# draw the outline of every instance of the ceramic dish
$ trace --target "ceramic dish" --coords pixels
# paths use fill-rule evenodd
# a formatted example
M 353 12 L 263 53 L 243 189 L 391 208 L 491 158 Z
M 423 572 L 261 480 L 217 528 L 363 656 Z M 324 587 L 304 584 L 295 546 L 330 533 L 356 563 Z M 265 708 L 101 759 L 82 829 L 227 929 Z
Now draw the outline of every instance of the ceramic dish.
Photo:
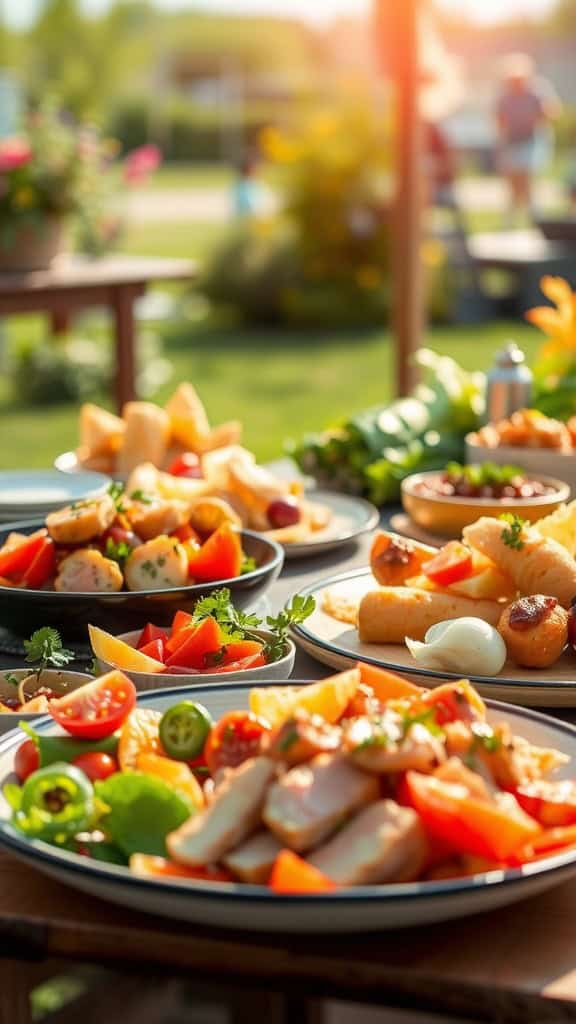
M 252 681 L 257 684 L 263 680 L 285 680 L 289 678 L 293 670 L 295 658 L 295 644 L 288 639 L 288 650 L 284 657 L 272 663 L 260 667 L 222 674 L 206 672 L 187 675 L 164 675 L 160 673 L 148 673 L 129 671 L 124 668 L 121 669 L 135 684 L 138 691 L 144 691 L 166 687 L 174 687 L 175 683 L 182 685 L 201 685 L 208 682 L 223 682 L 243 680 Z M 119 638 L 135 648 L 142 630 L 135 630 L 120 635 Z M 103 672 L 117 668 L 116 664 L 97 658 L 98 664 Z M 264 640 L 271 638 L 272 634 L 264 630 L 252 630 Z
M 520 467 L 528 473 L 537 476 L 548 474 L 563 481 L 570 487 L 572 496 L 576 497 L 576 457 L 573 452 L 563 453 L 555 449 L 512 446 L 502 446 L 491 448 L 478 444 L 476 433 L 470 433 L 465 438 L 466 463 L 476 464 L 488 461 L 501 465 L 514 465 Z
M 79 688 L 92 680 L 93 676 L 88 674 L 64 670 L 47 669 L 41 673 L 38 681 L 26 685 L 26 695 L 32 697 L 40 687 L 47 687 L 59 696 Z M 14 697 L 17 682 L 33 673 L 33 668 L 30 666 L 26 668 L 13 670 L 0 670 L 0 701 L 3 702 Z M 0 712 L 0 735 L 15 728 L 20 720 L 35 721 L 43 715 L 17 712 Z
M 72 477 L 86 472 L 78 460 L 77 456 L 75 451 L 71 450 L 60 454 L 55 458 L 53 463 L 54 469 L 61 473 Z M 114 471 L 114 479 L 123 483 L 127 481 L 127 476 Z
M 301 591 L 301 595 L 313 595 L 316 601 L 316 609 L 305 623 L 293 628 L 292 634 L 298 645 L 318 661 L 337 669 L 344 669 L 360 660 L 391 670 L 399 672 L 424 686 L 433 686 L 442 681 L 461 678 L 461 674 L 427 670 L 417 666 L 405 645 L 393 644 L 370 644 L 361 642 L 356 629 L 331 617 L 322 610 L 322 595 L 328 588 L 334 594 L 358 600 L 369 591 L 378 588 L 369 567 L 321 580 Z M 510 701 L 527 706 L 576 707 L 576 654 L 569 649 L 554 666 L 546 670 L 522 669 L 508 661 L 498 676 L 491 677 L 467 674 L 483 696 Z M 405 628 L 409 635 L 409 622 Z
M 285 555 L 287 559 L 304 558 L 322 554 L 338 548 L 356 539 L 365 533 L 371 531 L 378 525 L 380 517 L 377 507 L 362 499 L 333 492 L 313 490 L 306 493 L 306 500 L 310 503 L 317 503 L 329 508 L 333 514 L 330 523 L 323 529 L 311 534 L 305 542 L 284 544 Z
M 410 475 L 401 482 L 402 505 L 414 523 L 424 529 L 445 537 L 460 537 L 463 528 L 474 522 L 481 516 L 498 516 L 507 512 L 517 514 L 530 522 L 534 522 L 552 512 L 570 498 L 570 487 L 560 480 L 538 474 L 534 476 L 538 481 L 554 489 L 554 493 L 532 498 L 464 498 L 421 493 L 420 487 L 428 481 L 441 476 L 437 470 Z
M 0 471 L 0 523 L 44 515 L 74 501 L 99 496 L 105 492 L 111 479 L 103 474 L 84 471 L 68 478 L 53 470 L 24 470 L 20 471 Z
M 235 607 L 242 608 L 259 598 L 280 573 L 284 558 L 283 549 L 276 543 L 250 531 L 242 531 L 242 545 L 246 555 L 255 558 L 257 568 L 253 571 L 232 579 L 166 590 L 105 593 L 73 593 L 0 587 L 0 622 L 18 636 L 29 636 L 32 631 L 43 626 L 54 626 L 65 636 L 85 636 L 87 623 L 91 623 L 111 632 L 140 628 L 149 620 L 161 626 L 170 624 L 177 610 L 192 611 L 198 598 L 206 596 L 218 587 L 229 587 Z M 0 530 L 0 547 L 12 529 L 29 534 L 43 525 L 42 519 L 24 523 L 14 523 Z
M 377 931 L 436 923 L 507 905 L 550 888 L 576 874 L 576 853 L 575 849 L 517 868 L 495 871 L 460 879 L 350 888 L 324 895 L 278 896 L 261 886 L 182 881 L 156 881 L 135 877 L 125 868 L 97 862 L 27 838 L 13 830 L 8 822 L 9 808 L 0 796 L 0 843 L 34 868 L 77 889 L 116 904 L 204 926 L 216 926 L 253 931 L 330 934 Z M 488 717 L 509 723 L 513 730 L 537 745 L 556 748 L 576 759 L 576 728 L 537 713 L 490 702 Z M 139 695 L 139 705 L 162 711 L 188 696 L 201 701 L 215 718 L 230 710 L 248 707 L 249 686 L 240 684 L 222 686 L 217 684 L 193 689 L 182 688 Z M 10 777 L 15 752 L 23 736 L 15 730 L 0 740 L 0 785 Z M 58 731 L 51 719 L 43 718 L 35 726 L 40 734 Z M 568 765 L 564 777 L 572 776 L 575 767 Z

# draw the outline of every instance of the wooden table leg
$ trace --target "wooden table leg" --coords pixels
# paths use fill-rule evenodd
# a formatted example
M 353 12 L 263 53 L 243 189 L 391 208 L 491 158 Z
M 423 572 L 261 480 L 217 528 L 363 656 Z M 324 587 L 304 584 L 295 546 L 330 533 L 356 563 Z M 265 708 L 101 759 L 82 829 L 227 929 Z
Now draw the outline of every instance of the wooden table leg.
M 30 993 L 32 988 L 29 965 L 18 961 L 1 959 L 0 964 L 0 1024 L 32 1024 Z
M 124 404 L 136 397 L 135 375 L 136 371 L 136 331 L 134 313 L 134 303 L 138 293 L 134 288 L 127 286 L 118 286 L 113 289 L 112 303 L 115 331 L 116 375 L 115 380 L 115 396 L 119 414 Z

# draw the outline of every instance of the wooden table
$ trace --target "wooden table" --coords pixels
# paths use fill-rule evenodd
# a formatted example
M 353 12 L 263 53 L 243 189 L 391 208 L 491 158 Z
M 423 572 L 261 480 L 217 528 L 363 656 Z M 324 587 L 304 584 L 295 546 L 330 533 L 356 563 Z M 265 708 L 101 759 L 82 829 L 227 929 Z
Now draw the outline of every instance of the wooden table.
M 324 936 L 307 938 L 217 931 L 146 916 L 99 902 L 48 879 L 0 851 L 0 1024 L 28 1024 L 26 986 L 33 983 L 38 968 L 48 961 L 107 964 L 123 970 L 144 972 L 149 979 L 157 972 L 181 976 L 205 988 L 246 992 L 237 1021 L 259 1018 L 267 1024 L 320 1024 L 319 999 L 344 998 L 380 1006 L 405 1007 L 481 1021 L 517 1022 L 576 1021 L 576 885 L 575 881 L 512 907 L 459 922 L 386 934 L 343 938 Z M 279 609 L 291 593 L 315 579 L 367 563 L 368 538 L 357 544 L 310 561 L 289 562 L 268 596 L 271 610 Z M 294 678 L 307 679 L 325 676 L 330 671 L 298 652 Z
M 145 293 L 147 287 L 151 281 L 193 280 L 196 274 L 196 266 L 193 262 L 179 259 L 153 259 L 116 256 L 99 260 L 91 260 L 74 256 L 63 256 L 48 270 L 20 273 L 0 273 L 0 316 L 18 313 L 46 312 L 50 315 L 53 330 L 57 333 L 67 332 L 72 314 L 88 307 L 103 306 L 110 310 L 114 324 L 116 365 L 115 388 L 116 402 L 119 412 L 125 402 L 135 398 L 135 334 L 134 301 Z

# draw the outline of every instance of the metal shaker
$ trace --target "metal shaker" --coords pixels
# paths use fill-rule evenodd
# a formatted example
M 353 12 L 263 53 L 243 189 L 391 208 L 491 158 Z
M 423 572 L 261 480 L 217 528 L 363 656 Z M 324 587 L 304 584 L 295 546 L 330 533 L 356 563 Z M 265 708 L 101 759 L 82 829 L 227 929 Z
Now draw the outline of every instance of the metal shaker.
M 486 379 L 486 403 L 485 422 L 494 422 L 509 417 L 515 410 L 531 407 L 533 374 L 525 364 L 525 355 L 515 342 L 511 341 L 496 355 L 493 367 L 488 371 Z

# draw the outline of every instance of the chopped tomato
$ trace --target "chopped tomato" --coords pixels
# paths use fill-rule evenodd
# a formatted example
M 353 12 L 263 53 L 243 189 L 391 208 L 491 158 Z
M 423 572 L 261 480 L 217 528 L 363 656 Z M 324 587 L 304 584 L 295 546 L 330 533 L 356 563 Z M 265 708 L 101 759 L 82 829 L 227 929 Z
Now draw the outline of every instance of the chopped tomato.
M 198 455 L 192 452 L 185 452 L 181 455 L 176 457 L 170 464 L 168 468 L 168 473 L 175 476 L 194 478 L 200 478 L 203 476 L 201 464 Z
M 202 545 L 198 534 L 191 525 L 190 523 L 186 523 L 179 527 L 172 532 L 171 536 L 176 538 L 183 544 L 188 541 L 195 541 L 198 547 Z
M 23 573 L 31 566 L 37 555 L 43 547 L 48 534 L 46 529 L 41 529 L 14 546 L 4 546 L 0 551 L 0 575 L 9 577 L 16 573 Z
M 263 642 L 248 640 L 243 640 L 239 641 L 233 641 L 225 645 L 222 660 L 217 664 L 222 665 L 227 665 L 233 662 L 236 662 L 252 656 L 262 654 L 263 648 Z
M 167 634 L 165 630 L 149 622 L 144 628 L 138 640 L 137 647 L 140 650 L 155 640 L 162 640 L 165 642 L 167 638 Z
M 20 782 L 24 782 L 28 777 L 40 767 L 40 760 L 38 748 L 35 742 L 30 739 L 26 739 L 18 748 L 15 755 L 14 766 L 14 771 Z
M 222 639 L 220 627 L 214 618 L 209 616 L 200 622 L 197 626 L 183 630 L 174 638 L 180 640 L 176 647 L 171 645 L 166 661 L 167 666 L 175 664 L 200 669 L 206 667 L 205 656 L 221 649 Z
M 187 675 L 200 674 L 200 670 L 192 668 L 191 667 L 177 664 L 171 664 L 165 668 L 163 674 L 182 675 Z
M 508 858 L 509 865 L 516 866 L 561 852 L 576 845 L 576 826 L 571 825 L 564 827 L 551 828 L 542 831 Z
M 260 653 L 249 656 L 237 661 L 226 664 L 218 665 L 209 669 L 210 672 L 216 674 L 243 671 L 247 669 L 261 667 L 267 664 L 264 655 Z
M 418 697 L 427 693 L 423 688 L 412 683 L 395 674 L 371 665 L 360 662 L 356 664 L 360 672 L 361 683 L 371 688 L 376 698 L 384 704 L 389 700 L 410 697 Z
M 336 890 L 336 885 L 314 866 L 308 863 L 292 851 L 286 849 L 279 852 L 273 867 L 269 882 L 269 886 L 276 894 L 321 893 L 330 892 Z
M 243 557 L 240 535 L 229 523 L 223 523 L 205 542 L 198 552 L 194 554 L 189 563 L 189 574 L 191 578 L 200 582 L 207 582 L 227 580 L 239 576 Z
M 181 641 L 181 637 L 178 636 L 181 632 L 191 626 L 194 620 L 190 613 L 179 610 L 175 615 L 171 626 L 170 633 L 166 643 L 166 648 L 168 652 L 173 653 Z
M 166 646 L 166 642 L 164 638 L 158 638 L 139 648 L 142 653 L 158 661 L 164 662 Z
M 546 828 L 576 825 L 576 782 L 572 780 L 558 780 L 554 781 L 538 780 L 523 785 L 513 790 L 520 806 Z
M 174 862 L 162 857 L 138 853 L 132 855 L 130 859 L 130 869 L 136 875 L 143 878 L 158 879 L 168 881 L 172 878 L 178 878 L 203 881 L 222 882 L 232 881 L 232 875 L 224 869 L 220 868 L 203 867 L 193 868 Z
M 125 720 L 136 704 L 136 688 L 130 679 L 117 669 L 58 699 L 50 702 L 49 711 L 53 718 L 71 735 L 89 739 L 97 739 L 107 736 L 116 731 Z
M 34 557 L 22 576 L 21 583 L 26 587 L 30 589 L 36 589 L 44 584 L 55 574 L 56 568 L 56 562 L 55 545 L 51 538 L 43 537 L 42 543 Z
M 429 561 L 422 564 L 422 572 L 431 580 L 441 586 L 447 586 L 466 578 L 471 575 L 473 566 L 472 552 L 458 541 L 451 541 L 441 549 L 439 553 Z
M 534 839 L 541 831 L 540 826 L 522 810 L 510 794 L 505 794 L 509 798 L 505 806 L 472 797 L 464 785 L 445 782 L 437 778 L 410 771 L 406 776 L 406 784 L 411 804 L 417 812 L 430 835 L 447 843 L 456 851 L 493 860 L 503 860 Z
M 119 771 L 119 767 L 115 758 L 105 752 L 89 751 L 76 757 L 72 763 L 83 771 L 91 781 L 102 780 Z
M 224 715 L 214 726 L 209 735 L 204 748 L 204 754 L 209 771 L 213 777 L 222 768 L 238 766 L 246 760 L 259 754 L 261 749 L 262 739 L 270 730 L 268 724 L 250 712 L 242 711 L 231 711 Z
M 422 690 L 422 702 L 426 706 L 435 708 L 437 724 L 443 725 L 448 722 L 459 721 L 468 722 L 476 720 L 484 720 L 486 716 L 486 709 L 484 703 L 475 689 L 466 679 L 460 681 L 443 684 L 431 690 Z

